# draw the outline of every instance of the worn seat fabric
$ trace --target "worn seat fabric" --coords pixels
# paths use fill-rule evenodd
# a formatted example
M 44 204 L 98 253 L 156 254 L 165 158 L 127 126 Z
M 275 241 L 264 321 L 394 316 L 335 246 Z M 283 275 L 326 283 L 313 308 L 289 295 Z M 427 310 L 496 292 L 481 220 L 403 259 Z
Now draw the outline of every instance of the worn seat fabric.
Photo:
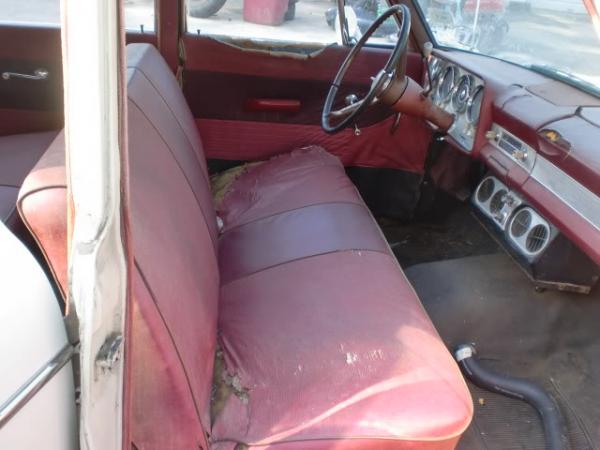
M 377 226 L 337 158 L 316 147 L 300 149 L 248 168 L 230 185 L 215 213 L 202 148 L 190 111 L 172 74 L 156 50 L 148 45 L 128 45 L 128 111 L 131 229 L 135 267 L 133 273 L 132 414 L 132 437 L 137 448 L 155 449 L 211 448 L 217 450 L 252 448 L 334 450 L 419 448 L 430 449 L 453 449 L 472 416 L 472 402 L 460 373 L 395 260 Z M 50 215 L 30 206 L 57 183 L 53 176 L 62 171 L 44 171 L 59 153 L 55 148 L 41 159 L 20 194 L 20 211 L 43 248 L 53 248 L 67 232 L 43 233 Z M 46 252 L 60 283 L 66 281 L 66 243 L 62 258 Z M 48 197 L 44 207 L 66 218 L 66 202 Z M 212 381 L 224 394 L 216 399 Z M 213 375 L 215 354 L 219 363 Z
M 260 218 L 299 208 L 322 203 L 341 202 L 364 205 L 356 189 L 346 175 L 338 158 L 328 153 L 321 148 L 315 146 L 296 150 L 288 154 L 278 156 L 270 159 L 268 164 L 254 166 L 236 180 L 221 203 L 218 213 L 222 220 L 225 231 Z
M 344 251 L 296 260 L 226 284 L 221 291 L 219 330 L 228 376 L 236 376 L 246 393 L 242 400 L 233 393 L 214 426 L 213 435 L 227 441 L 263 445 L 289 442 L 322 440 L 320 448 L 345 448 L 346 439 L 363 439 L 363 449 L 380 449 L 382 440 L 393 439 L 400 448 L 452 448 L 468 423 L 471 405 L 462 381 L 457 375 L 453 362 L 407 281 L 399 272 L 395 260 L 387 253 L 370 251 Z

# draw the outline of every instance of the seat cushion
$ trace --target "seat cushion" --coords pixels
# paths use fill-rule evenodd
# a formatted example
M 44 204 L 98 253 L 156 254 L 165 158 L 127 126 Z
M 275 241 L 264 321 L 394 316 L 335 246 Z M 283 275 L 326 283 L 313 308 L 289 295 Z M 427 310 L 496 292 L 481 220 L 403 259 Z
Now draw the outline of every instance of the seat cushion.
M 219 244 L 219 262 L 222 285 L 234 280 L 273 266 L 316 255 L 347 250 L 369 250 L 387 253 L 387 246 L 370 213 L 363 204 L 335 202 L 311 205 L 282 212 L 262 218 L 228 230 L 221 236 Z
M 372 251 L 345 251 L 325 254 L 297 260 L 258 272 L 224 285 L 221 291 L 219 327 L 226 379 L 237 381 L 213 427 L 213 438 L 226 448 L 233 443 L 267 447 L 302 441 L 302 445 L 288 448 L 335 449 L 382 449 L 386 442 L 393 441 L 393 448 L 453 448 L 470 421 L 472 405 L 468 391 L 457 367 L 422 307 L 416 295 L 391 255 Z
M 57 134 L 57 130 L 48 132 L 43 132 L 22 134 L 0 137 L 0 221 L 12 226 L 15 218 L 18 191 L 25 178 L 43 154 Z
M 339 159 L 319 147 L 311 146 L 272 158 L 266 163 L 252 166 L 235 180 L 218 208 L 218 215 L 222 219 L 224 231 L 259 219 L 295 209 L 317 204 L 337 202 L 353 203 L 364 205 L 355 187 L 347 176 Z

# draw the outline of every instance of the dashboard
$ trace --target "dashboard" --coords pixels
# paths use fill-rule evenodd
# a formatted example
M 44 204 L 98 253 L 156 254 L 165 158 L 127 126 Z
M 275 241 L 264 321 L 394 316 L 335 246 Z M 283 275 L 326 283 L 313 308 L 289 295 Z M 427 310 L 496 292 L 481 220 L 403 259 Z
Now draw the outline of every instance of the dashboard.
M 429 95 L 433 103 L 455 116 L 454 123 L 447 133 L 466 151 L 472 151 L 476 132 L 478 127 L 484 92 L 484 80 L 457 65 L 446 61 L 436 56 L 431 56 L 430 71 L 431 81 Z
M 532 267 L 543 262 L 563 266 L 576 265 L 565 257 L 565 250 L 572 242 L 576 249 L 584 253 L 595 270 L 588 279 L 597 279 L 600 262 L 600 128 L 600 98 L 522 67 L 490 57 L 454 50 L 435 50 L 430 59 L 425 88 L 434 103 L 456 117 L 445 139 L 449 145 L 483 163 L 488 171 L 471 198 L 474 207 L 496 232 L 498 240 L 503 240 L 515 254 Z M 580 274 L 585 271 L 586 263 L 576 269 Z M 563 250 L 552 255 L 557 247 Z M 576 255 L 570 249 L 568 255 Z

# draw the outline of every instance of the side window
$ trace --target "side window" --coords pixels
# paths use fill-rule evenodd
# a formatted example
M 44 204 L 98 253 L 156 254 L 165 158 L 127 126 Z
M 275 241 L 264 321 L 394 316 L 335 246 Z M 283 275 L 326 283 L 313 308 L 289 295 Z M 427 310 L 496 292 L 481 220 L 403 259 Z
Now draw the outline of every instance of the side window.
M 0 0 L 0 24 L 12 24 L 42 26 L 60 26 L 60 0 Z M 155 25 L 154 0 L 124 0 L 126 28 L 133 31 L 141 31 L 150 32 L 154 31 Z
M 276 41 L 307 44 L 327 45 L 336 42 L 340 43 L 341 38 L 337 2 L 330 0 L 187 0 L 187 31 L 194 34 L 227 37 L 231 38 Z M 346 0 L 345 13 L 352 39 L 358 39 L 378 16 L 382 12 L 388 7 L 386 0 Z M 372 38 L 373 43 L 389 45 L 394 43 L 398 29 L 396 22 L 392 19 L 382 25 Z
M 131 31 L 150 32 L 155 32 L 155 0 L 124 0 L 125 24 L 126 29 Z

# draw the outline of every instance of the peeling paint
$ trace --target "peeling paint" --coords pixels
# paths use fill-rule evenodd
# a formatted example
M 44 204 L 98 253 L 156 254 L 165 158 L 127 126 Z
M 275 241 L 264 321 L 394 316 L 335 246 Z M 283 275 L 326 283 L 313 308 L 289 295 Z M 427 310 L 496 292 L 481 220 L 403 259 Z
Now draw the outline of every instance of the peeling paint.
M 228 39 L 224 37 L 215 38 L 210 36 L 209 38 L 226 46 L 249 53 L 262 54 L 266 54 L 273 57 L 286 58 L 300 60 L 308 60 L 317 57 L 327 48 L 336 45 L 333 44 L 323 47 L 319 45 L 298 43 L 298 44 L 283 43 L 276 41 L 249 38 L 245 39 Z

